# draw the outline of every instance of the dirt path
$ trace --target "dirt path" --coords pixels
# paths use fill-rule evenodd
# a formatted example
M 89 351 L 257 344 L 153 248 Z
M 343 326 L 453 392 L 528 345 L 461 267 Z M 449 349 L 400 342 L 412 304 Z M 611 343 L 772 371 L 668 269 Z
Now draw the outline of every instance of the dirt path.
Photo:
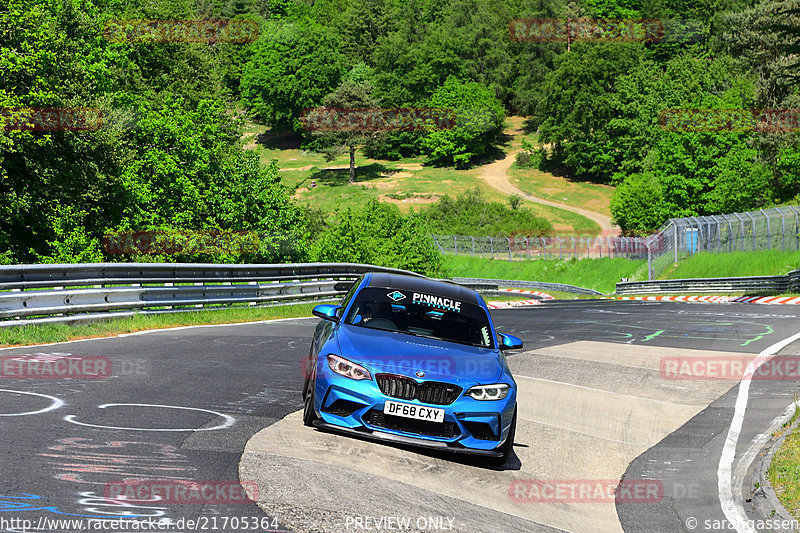
M 505 158 L 485 166 L 480 176 L 484 180 L 492 187 L 499 191 L 509 195 L 516 194 L 529 201 L 536 203 L 570 211 L 579 214 L 596 222 L 601 228 L 601 235 L 606 236 L 618 235 L 620 230 L 618 226 L 613 225 L 611 217 L 598 213 L 586 210 L 566 204 L 555 202 L 528 194 L 511 183 L 508 177 L 508 171 L 514 162 L 516 154 L 521 150 L 509 152 Z M 507 134 L 514 136 L 521 134 L 521 130 L 514 128 L 506 130 Z

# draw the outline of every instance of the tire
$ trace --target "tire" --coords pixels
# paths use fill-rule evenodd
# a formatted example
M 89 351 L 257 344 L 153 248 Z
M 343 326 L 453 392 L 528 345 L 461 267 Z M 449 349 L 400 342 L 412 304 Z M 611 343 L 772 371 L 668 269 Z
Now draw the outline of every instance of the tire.
M 513 454 L 513 445 L 516 431 L 517 413 L 516 405 L 507 437 L 503 445 L 495 450 L 502 454 L 498 457 L 490 458 L 490 463 L 497 466 L 501 466 L 507 463 Z
M 315 380 L 310 380 L 307 387 L 304 401 L 303 420 L 304 425 L 309 427 L 313 426 L 313 422 L 318 418 L 314 408 L 315 398 L 314 389 L 315 391 Z

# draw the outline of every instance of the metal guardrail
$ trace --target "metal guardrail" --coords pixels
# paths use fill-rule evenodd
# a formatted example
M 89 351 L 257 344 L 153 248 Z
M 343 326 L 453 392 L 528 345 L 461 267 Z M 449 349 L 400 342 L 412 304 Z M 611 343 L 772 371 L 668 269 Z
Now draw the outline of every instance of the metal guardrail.
M 0 266 L 0 327 L 34 323 L 94 321 L 114 316 L 130 316 L 136 313 L 151 314 L 194 310 L 198 308 L 216 309 L 229 305 L 261 305 L 338 299 L 347 291 L 358 276 L 370 271 L 422 276 L 405 270 L 349 263 L 272 264 L 231 265 L 227 264 L 84 263 Z M 568 285 L 514 280 L 489 280 L 474 278 L 456 278 L 450 281 L 487 294 L 497 293 L 498 286 L 562 291 L 602 295 L 598 291 Z
M 469 278 L 456 277 L 452 280 L 459 284 L 465 284 L 463 285 L 486 283 L 494 284 L 495 289 L 500 286 L 504 287 L 540 290 L 548 290 L 581 294 L 604 296 L 604 294 L 595 290 L 566 284 L 531 281 L 511 280 L 491 279 Z M 491 288 L 487 287 L 487 290 Z
M 37 322 L 74 321 L 85 318 L 99 319 L 117 314 L 171 312 L 201 308 L 215 309 L 227 305 L 257 305 L 333 299 L 343 296 L 358 276 L 369 271 L 404 274 L 425 277 L 409 271 L 361 264 L 336 263 L 239 265 L 126 263 L 88 263 L 90 264 L 0 266 L 0 326 Z M 800 270 L 782 276 L 625 282 L 617 284 L 617 294 L 732 291 L 749 292 L 800 292 Z M 500 287 L 550 290 L 602 296 L 599 291 L 565 284 L 530 281 L 465 278 L 457 277 L 451 281 L 485 293 L 494 293 Z
M 742 277 L 696 279 L 684 279 L 634 282 L 621 282 L 616 284 L 616 295 L 642 294 L 712 292 L 769 292 L 773 293 L 800 292 L 800 269 L 784 275 L 772 276 Z
M 199 307 L 238 304 L 256 305 L 271 302 L 288 302 L 339 297 L 349 289 L 352 281 L 365 272 L 374 271 L 425 277 L 409 271 L 360 264 L 338 263 L 239 265 L 125 263 L 86 263 L 88 264 L 0 266 L 0 319 L 17 319 L 25 317 L 48 317 L 81 313 L 101 313 L 124 310 L 146 310 L 184 308 L 188 310 Z M 18 320 L 7 320 L 0 325 L 13 325 Z

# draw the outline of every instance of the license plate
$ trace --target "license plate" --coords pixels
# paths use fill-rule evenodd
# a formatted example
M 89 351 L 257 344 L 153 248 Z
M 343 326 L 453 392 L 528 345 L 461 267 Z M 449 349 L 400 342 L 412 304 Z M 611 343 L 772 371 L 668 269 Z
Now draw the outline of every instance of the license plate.
M 445 410 L 436 408 L 391 401 L 386 401 L 383 410 L 384 414 L 409 418 L 426 421 L 437 422 L 444 422 Z

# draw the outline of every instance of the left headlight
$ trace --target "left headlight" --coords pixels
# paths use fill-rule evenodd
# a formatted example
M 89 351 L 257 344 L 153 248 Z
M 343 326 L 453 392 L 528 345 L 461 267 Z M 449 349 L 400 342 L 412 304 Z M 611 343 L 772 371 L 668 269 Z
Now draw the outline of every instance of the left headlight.
M 334 372 L 343 376 L 356 380 L 372 379 L 369 371 L 362 366 L 343 358 L 333 354 L 329 354 L 327 358 L 330 369 Z
M 469 389 L 466 394 L 474 399 L 483 401 L 492 400 L 500 400 L 505 398 L 510 390 L 510 386 L 507 384 L 493 384 L 491 385 L 485 385 L 475 386 Z

